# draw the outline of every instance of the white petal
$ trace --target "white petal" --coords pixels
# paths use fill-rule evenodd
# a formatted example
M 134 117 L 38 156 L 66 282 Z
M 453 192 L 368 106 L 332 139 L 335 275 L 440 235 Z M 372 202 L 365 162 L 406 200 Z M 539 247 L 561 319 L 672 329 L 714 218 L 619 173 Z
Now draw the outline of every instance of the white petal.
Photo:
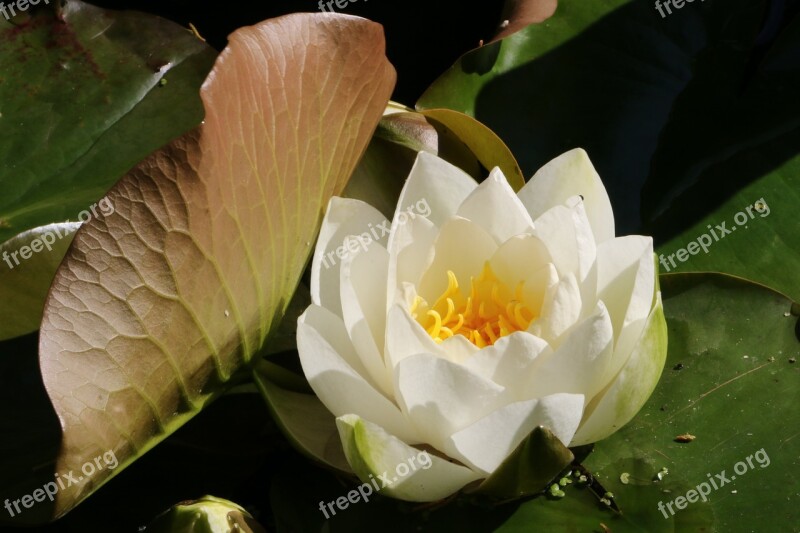
M 393 226 L 398 224 L 400 212 L 413 213 L 428 219 L 436 226 L 440 226 L 448 219 L 455 214 L 458 208 L 467 196 L 478 186 L 475 180 L 459 168 L 432 154 L 425 152 L 419 152 L 399 199 L 393 222 Z
M 465 287 L 469 290 L 471 277 L 479 277 L 485 264 L 491 257 L 497 248 L 494 239 L 479 226 L 463 218 L 452 218 L 443 225 L 435 243 L 435 253 L 433 261 L 423 276 L 418 286 L 418 293 L 432 306 L 436 300 L 448 287 L 448 270 L 453 271 L 461 287 Z
M 585 318 L 589 314 L 595 310 L 592 306 L 594 302 L 598 301 L 597 290 L 597 262 L 595 259 L 588 273 L 583 281 L 579 283 L 580 292 L 582 303 L 583 301 L 581 318 Z
M 663 311 L 660 291 L 656 296 L 656 303 L 648 318 L 644 330 L 625 365 L 607 389 L 589 403 L 586 410 L 585 418 L 570 445 L 575 446 L 595 442 L 607 437 L 629 422 L 638 412 L 650 396 L 657 384 L 663 369 L 667 352 L 667 329 Z
M 580 422 L 583 411 L 584 396 L 580 394 L 566 394 L 562 393 L 525 401 L 509 404 L 455 434 L 449 439 L 445 451 L 452 457 L 458 458 L 462 462 L 488 474 L 493 472 L 502 462 L 528 435 L 536 426 L 543 426 L 549 429 L 566 445 L 570 442 Z
M 454 215 L 465 198 L 477 187 L 477 183 L 465 172 L 436 156 L 425 152 L 420 152 L 401 193 L 392 223 L 392 232 L 387 248 L 390 254 L 387 294 L 387 305 L 390 306 L 397 302 L 403 283 L 408 282 L 418 285 L 420 276 L 427 270 L 433 258 L 433 244 L 439 233 L 438 228 Z
M 357 354 L 341 317 L 326 308 L 311 304 L 298 319 L 298 328 L 301 323 L 311 327 L 318 332 L 338 355 L 352 368 L 361 375 L 368 376 L 366 369 Z
M 560 342 L 561 335 L 575 324 L 579 319 L 582 313 L 582 301 L 579 287 L 574 275 L 569 273 L 554 286 L 550 287 L 545 294 L 541 317 L 533 322 L 529 328 L 529 332 L 533 333 L 537 331 L 542 332 L 538 335 L 557 347 Z
M 517 194 L 534 220 L 554 206 L 563 204 L 567 198 L 577 195 L 583 196 L 588 216 L 596 242 L 600 243 L 615 237 L 615 229 L 613 213 L 608 195 L 599 176 L 593 166 L 586 152 L 579 148 L 565 153 L 552 160 L 540 169 Z
M 593 315 L 578 324 L 564 335 L 564 342 L 554 351 L 546 353 L 535 362 L 522 380 L 528 385 L 528 397 L 539 397 L 560 392 L 583 394 L 589 400 L 606 386 L 610 377 L 608 372 L 613 351 L 613 332 L 608 312 L 600 301 Z
M 540 317 L 544 312 L 544 302 L 552 299 L 559 281 L 557 271 L 553 263 L 549 263 L 537 269 L 532 269 L 525 280 L 524 290 L 525 302 L 528 307 L 536 316 Z M 529 332 L 540 337 L 542 321 L 537 319 L 531 325 L 528 329 Z
M 354 415 L 345 415 L 337 419 L 337 425 L 347 458 L 356 473 L 364 483 L 360 488 L 370 498 L 366 485 L 377 492 L 377 488 L 381 488 L 381 493 L 401 500 L 422 502 L 437 501 L 452 495 L 471 482 L 480 479 L 481 475 L 473 470 L 411 447 L 379 426 Z
M 457 334 L 444 340 L 438 347 L 444 352 L 443 357 L 454 363 L 462 364 L 471 357 L 478 353 L 480 349 L 463 335 Z
M 426 218 L 418 217 L 405 224 L 397 226 L 392 233 L 388 241 L 389 259 L 389 267 L 387 279 L 387 309 L 402 299 L 403 288 L 405 284 L 409 283 L 415 286 L 419 283 L 421 277 L 433 261 L 434 253 L 434 245 L 440 229 Z
M 583 204 L 577 196 L 567 200 L 567 205 L 553 207 L 535 220 L 535 234 L 541 239 L 548 248 L 553 261 L 562 277 L 570 272 L 575 274 L 579 282 L 583 281 L 588 274 L 596 258 L 596 246 Z
M 507 396 L 504 389 L 463 366 L 429 354 L 419 354 L 403 359 L 395 369 L 395 380 L 398 399 L 404 411 L 426 442 L 439 449 L 452 434 L 471 424 L 507 403 Z
M 465 362 L 464 365 L 478 374 L 508 389 L 510 394 L 516 399 L 522 399 L 525 392 L 529 390 L 530 386 L 524 378 L 530 374 L 530 369 L 538 357 L 551 352 L 549 345 L 542 339 L 526 332 L 516 332 L 495 341 L 494 345 L 483 348 Z M 525 399 L 531 398 L 528 394 Z
M 353 413 L 381 425 L 408 442 L 418 442 L 417 435 L 397 406 L 379 392 L 363 376 L 363 370 L 358 373 L 348 361 L 360 365 L 352 347 L 347 352 L 347 361 L 339 354 L 328 339 L 340 344 L 340 335 L 331 328 L 323 328 L 317 323 L 319 330 L 306 322 L 314 312 L 312 306 L 298 320 L 297 342 L 300 359 L 303 371 L 312 388 L 324 405 L 336 416 Z M 337 348 L 347 350 L 338 345 Z
M 528 234 L 515 236 L 503 242 L 490 259 L 491 268 L 498 278 L 504 282 L 513 290 L 518 282 L 527 279 L 532 271 L 540 270 L 552 262 L 547 246 L 536 236 Z M 543 295 L 546 287 L 539 287 L 538 291 Z
M 597 260 L 598 298 L 603 300 L 608 307 L 615 333 L 615 353 L 612 369 L 613 375 L 623 366 L 635 343 L 640 336 L 652 307 L 656 283 L 652 239 L 648 237 L 636 236 L 627 236 L 605 242 L 599 247 Z
M 385 285 L 388 266 L 388 252 L 377 243 L 373 243 L 366 251 L 345 257 L 342 261 L 341 270 L 341 300 L 344 323 L 358 355 L 373 381 L 385 395 L 392 396 L 393 390 L 391 374 L 384 362 L 383 353 L 386 325 Z
M 510 186 L 499 168 L 495 168 L 486 179 L 463 201 L 456 214 L 473 222 L 486 230 L 495 240 L 499 244 L 504 242 L 513 236 L 526 233 L 530 233 L 533 229 L 533 221 L 524 206 Z
M 340 264 L 343 257 L 351 254 L 353 249 L 357 249 L 360 242 L 356 237 L 360 237 L 363 242 L 378 242 L 385 247 L 388 236 L 378 229 L 382 223 L 387 230 L 388 222 L 380 212 L 371 206 L 359 200 L 332 197 L 323 220 L 312 263 L 310 286 L 311 297 L 314 304 L 324 307 L 341 316 L 340 293 L 339 285 L 340 277 Z
M 441 356 L 445 355 L 441 349 L 419 323 L 414 320 L 402 305 L 397 304 L 390 309 L 387 318 L 386 343 L 385 353 L 388 368 L 395 368 L 405 358 L 421 353 L 431 353 Z

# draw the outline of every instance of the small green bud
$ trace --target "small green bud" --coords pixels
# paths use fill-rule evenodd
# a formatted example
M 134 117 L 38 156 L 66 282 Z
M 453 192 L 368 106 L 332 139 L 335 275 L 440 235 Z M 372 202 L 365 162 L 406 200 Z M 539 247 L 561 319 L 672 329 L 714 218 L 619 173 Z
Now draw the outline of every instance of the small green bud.
M 211 496 L 204 496 L 198 500 L 182 502 L 174 506 L 166 512 L 158 516 L 155 521 L 143 529 L 147 533 L 172 533 L 178 531 L 190 531 L 194 533 L 229 533 L 233 531 L 241 533 L 261 533 L 266 532 L 245 509 L 232 502 Z

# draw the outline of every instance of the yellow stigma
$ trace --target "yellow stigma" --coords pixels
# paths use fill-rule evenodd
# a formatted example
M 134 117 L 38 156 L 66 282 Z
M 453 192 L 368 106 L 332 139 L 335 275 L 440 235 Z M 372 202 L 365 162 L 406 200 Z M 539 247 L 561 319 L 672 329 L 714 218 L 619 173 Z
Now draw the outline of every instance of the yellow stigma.
M 468 297 L 462 294 L 456 276 L 452 271 L 447 271 L 448 287 L 436 301 L 433 306 L 429 306 L 424 298 L 416 296 L 411 309 L 412 315 L 438 344 L 454 335 L 461 335 L 480 348 L 491 345 L 500 338 L 520 330 L 526 330 L 535 316 L 524 301 L 523 282 L 518 283 L 513 293 L 506 284 L 496 278 L 487 261 L 478 278 L 471 278 L 471 288 Z

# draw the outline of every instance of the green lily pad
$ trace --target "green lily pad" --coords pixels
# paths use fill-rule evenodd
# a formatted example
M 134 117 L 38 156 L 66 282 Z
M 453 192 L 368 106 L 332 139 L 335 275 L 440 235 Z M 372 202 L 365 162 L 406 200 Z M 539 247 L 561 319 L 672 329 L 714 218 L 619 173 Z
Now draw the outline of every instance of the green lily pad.
M 800 157 L 796 157 L 738 191 L 718 208 L 657 248 L 661 263 L 660 272 L 702 272 L 719 271 L 759 281 L 785 294 L 796 301 L 800 301 L 800 221 L 797 215 L 797 207 L 800 203 Z M 752 161 L 762 156 L 753 152 Z
M 800 130 L 800 12 L 766 0 L 733 0 L 726 2 L 686 2 L 661 16 L 653 2 L 561 0 L 553 17 L 464 55 L 428 89 L 416 106 L 420 109 L 447 107 L 476 117 L 495 131 L 509 145 L 527 176 L 557 155 L 577 146 L 586 149 L 609 191 L 619 234 L 642 233 L 653 235 L 658 245 L 676 239 L 660 249 L 671 252 L 696 238 L 708 223 L 717 224 L 763 197 L 776 205 L 768 226 L 743 240 L 737 233 L 734 247 L 719 245 L 704 259 L 686 267 L 733 272 L 800 297 L 797 275 L 800 228 L 796 215 L 798 150 Z
M 666 275 L 662 279 L 670 342 L 667 370 L 649 402 L 632 423 L 606 441 L 601 442 L 585 464 L 614 491 L 620 490 L 619 503 L 624 506 L 618 467 L 629 456 L 670 470 L 667 478 L 678 476 L 693 488 L 709 481 L 709 474 L 721 484 L 719 474 L 726 471 L 731 483 L 717 488 L 707 497 L 718 531 L 758 530 L 764 525 L 764 509 L 770 509 L 775 530 L 786 529 L 800 521 L 796 475 L 800 453 L 800 441 L 795 440 L 800 419 L 795 407 L 800 399 L 800 369 L 790 361 L 800 355 L 800 345 L 796 333 L 798 317 L 790 313 L 794 303 L 779 293 L 740 279 L 718 275 Z M 664 495 L 664 503 L 682 494 L 675 490 Z M 696 439 L 684 443 L 676 437 L 689 433 Z M 647 513 L 664 521 L 661 511 L 652 508 Z M 676 521 L 686 513 L 673 507 Z
M 198 124 L 204 116 L 198 90 L 218 53 L 178 24 L 157 17 L 132 11 L 109 11 L 75 0 L 69 0 L 57 14 L 54 2 L 32 9 L 12 23 L 0 17 L 0 158 L 5 162 L 0 167 L 0 243 L 28 229 L 66 220 L 77 221 L 80 213 L 98 200 L 122 175 L 151 152 Z

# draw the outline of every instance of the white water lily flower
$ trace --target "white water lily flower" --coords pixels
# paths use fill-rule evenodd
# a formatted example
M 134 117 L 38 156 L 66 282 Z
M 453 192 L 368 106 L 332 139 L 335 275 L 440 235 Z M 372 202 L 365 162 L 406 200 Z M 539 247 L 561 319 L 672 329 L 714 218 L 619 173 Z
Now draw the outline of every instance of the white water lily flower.
M 348 463 L 364 482 L 394 469 L 418 453 L 418 446 L 434 451 L 430 468 L 413 470 L 383 488 L 384 493 L 410 501 L 432 501 L 447 497 L 471 483 L 488 477 L 538 425 L 546 427 L 566 446 L 596 442 L 615 432 L 635 415 L 652 392 L 660 376 L 666 356 L 666 332 L 651 238 L 640 236 L 615 237 L 613 213 L 604 187 L 584 150 L 576 149 L 560 156 L 539 170 L 517 195 L 497 168 L 479 185 L 465 173 L 432 154 L 420 153 L 402 192 L 391 224 L 375 209 L 359 200 L 332 198 L 326 214 L 312 264 L 312 304 L 298 320 L 297 343 L 303 370 L 316 394 L 335 417 Z

